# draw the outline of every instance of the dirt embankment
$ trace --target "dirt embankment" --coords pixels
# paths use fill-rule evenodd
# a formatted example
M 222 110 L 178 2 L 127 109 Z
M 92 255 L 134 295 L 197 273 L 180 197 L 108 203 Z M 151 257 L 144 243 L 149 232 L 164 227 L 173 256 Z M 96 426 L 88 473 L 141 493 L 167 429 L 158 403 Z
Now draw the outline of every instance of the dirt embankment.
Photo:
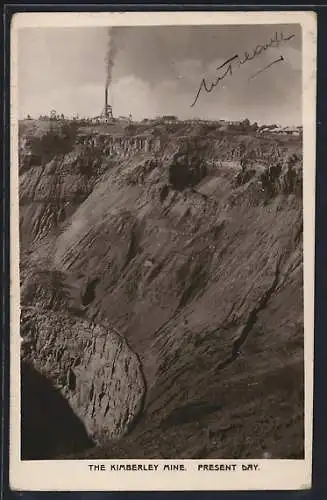
M 267 450 L 275 458 L 300 458 L 303 453 L 302 163 L 299 138 L 227 135 L 211 128 L 192 131 L 181 128 L 172 131 L 152 129 L 139 131 L 136 126 L 132 132 L 91 135 L 80 130 L 73 136 L 69 151 L 60 151 L 51 158 L 28 164 L 30 138 L 22 135 L 21 161 L 26 163 L 20 175 L 22 262 L 22 304 L 33 308 L 36 348 L 27 361 L 57 384 L 59 375 L 66 380 L 74 355 L 81 359 L 82 370 L 74 372 L 74 389 L 61 391 L 83 423 L 89 435 L 101 435 L 100 445 L 86 452 L 84 456 L 170 458 L 232 458 L 259 457 Z M 81 398 L 82 387 L 92 387 L 91 378 L 96 380 L 91 399 Z M 107 405 L 94 406 L 92 400 L 109 400 L 109 420 L 102 411 Z M 83 342 L 101 342 L 105 343 L 90 353 Z M 124 340 L 124 353 L 115 357 L 120 335 Z M 28 335 L 30 330 L 22 316 L 23 331 Z M 50 347 L 54 357 L 47 361 Z M 58 361 L 56 351 L 63 352 Z

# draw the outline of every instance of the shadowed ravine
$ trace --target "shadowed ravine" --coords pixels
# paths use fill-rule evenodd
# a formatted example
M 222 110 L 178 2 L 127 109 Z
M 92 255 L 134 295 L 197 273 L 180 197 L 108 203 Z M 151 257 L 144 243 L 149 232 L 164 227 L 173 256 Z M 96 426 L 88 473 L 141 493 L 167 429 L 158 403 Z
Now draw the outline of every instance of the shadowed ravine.
M 93 444 L 80 420 L 76 416 L 65 398 L 52 386 L 51 382 L 35 370 L 30 364 L 22 363 L 21 367 L 22 387 L 21 415 L 22 421 L 22 443 L 21 456 L 22 460 L 39 460 L 53 458 L 58 458 L 62 455 L 73 452 L 80 452 L 90 448 Z

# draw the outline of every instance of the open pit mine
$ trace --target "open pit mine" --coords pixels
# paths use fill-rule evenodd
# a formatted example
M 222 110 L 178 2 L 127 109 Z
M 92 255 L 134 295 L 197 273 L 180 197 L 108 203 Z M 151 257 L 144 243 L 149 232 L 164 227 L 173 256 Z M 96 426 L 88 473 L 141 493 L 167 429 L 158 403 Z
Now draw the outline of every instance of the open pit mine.
M 232 458 L 303 458 L 304 428 L 302 147 L 300 136 L 261 135 L 254 131 L 232 132 L 216 123 L 158 122 L 81 125 L 75 121 L 26 121 L 19 123 L 20 269 L 21 291 L 22 459 L 121 458 Z

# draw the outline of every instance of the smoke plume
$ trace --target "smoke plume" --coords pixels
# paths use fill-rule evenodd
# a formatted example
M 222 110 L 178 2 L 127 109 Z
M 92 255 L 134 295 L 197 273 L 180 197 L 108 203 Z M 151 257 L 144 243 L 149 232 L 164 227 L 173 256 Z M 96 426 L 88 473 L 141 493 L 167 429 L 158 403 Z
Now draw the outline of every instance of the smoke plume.
M 108 28 L 107 49 L 105 62 L 106 64 L 106 90 L 108 91 L 110 85 L 112 81 L 112 74 L 114 65 L 114 61 L 116 52 L 115 38 L 114 29 L 111 27 Z

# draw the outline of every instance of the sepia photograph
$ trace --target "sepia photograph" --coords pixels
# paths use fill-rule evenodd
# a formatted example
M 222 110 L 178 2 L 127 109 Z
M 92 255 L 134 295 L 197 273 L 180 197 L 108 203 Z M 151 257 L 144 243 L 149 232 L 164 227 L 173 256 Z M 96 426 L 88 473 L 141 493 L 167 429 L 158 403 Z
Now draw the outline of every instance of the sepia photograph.
M 314 116 L 313 104 L 307 115 L 304 109 L 304 40 L 302 22 L 245 21 L 238 15 L 227 23 L 162 24 L 28 25 L 16 29 L 15 85 L 17 181 L 18 326 L 16 379 L 20 400 L 19 455 L 20 462 L 57 461 L 111 464 L 108 470 L 158 471 L 155 464 L 167 464 L 167 470 L 185 471 L 184 461 L 195 461 L 205 483 L 211 471 L 235 471 L 238 461 L 252 461 L 254 471 L 264 461 L 302 462 L 308 458 L 306 444 L 306 366 L 306 335 L 313 336 L 313 323 L 305 330 L 305 288 L 313 289 L 313 275 L 304 275 L 304 199 L 310 211 L 313 205 L 310 178 L 314 179 L 314 155 L 304 160 L 305 116 Z M 120 468 L 120 463 L 137 465 L 132 469 Z

